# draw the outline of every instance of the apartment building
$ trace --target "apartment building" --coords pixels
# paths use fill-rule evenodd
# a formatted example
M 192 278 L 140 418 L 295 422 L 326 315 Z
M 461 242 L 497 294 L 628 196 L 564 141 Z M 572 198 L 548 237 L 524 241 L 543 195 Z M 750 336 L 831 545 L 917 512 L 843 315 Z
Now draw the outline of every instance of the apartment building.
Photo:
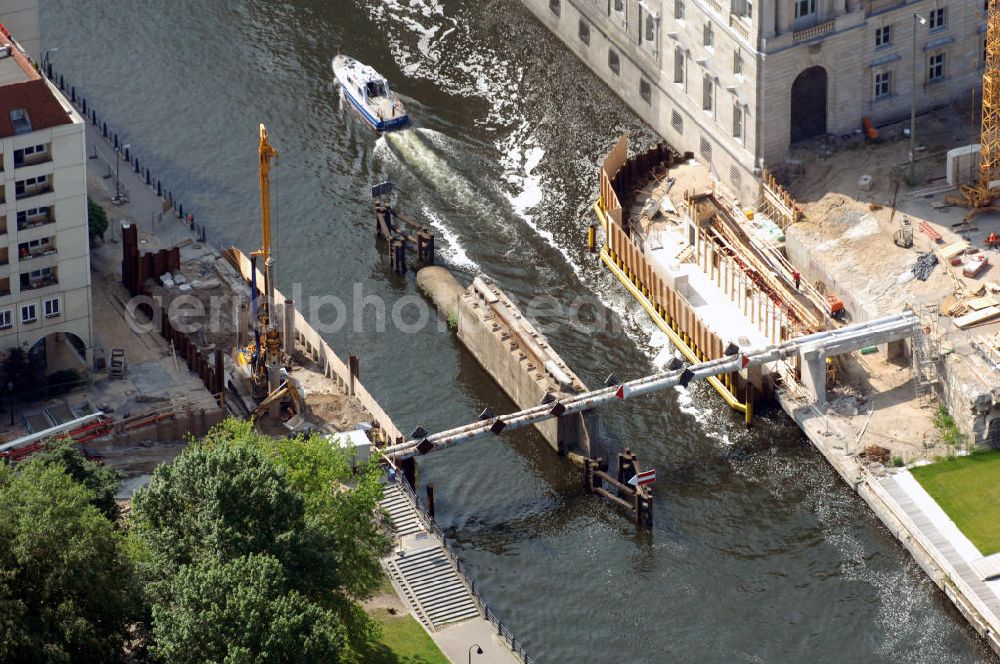
M 17 346 L 41 358 L 70 356 L 85 367 L 92 344 L 92 331 L 84 121 L 56 88 L 39 75 L 18 44 L 0 34 L 0 353 Z
M 828 134 L 847 134 L 861 128 L 865 116 L 877 125 L 908 118 L 913 90 L 919 112 L 956 100 L 970 101 L 980 87 L 984 61 L 986 0 L 540 0 L 521 1 L 632 108 L 676 149 L 693 152 L 711 167 L 714 176 L 748 205 L 756 200 L 760 169 L 781 162 L 794 142 Z

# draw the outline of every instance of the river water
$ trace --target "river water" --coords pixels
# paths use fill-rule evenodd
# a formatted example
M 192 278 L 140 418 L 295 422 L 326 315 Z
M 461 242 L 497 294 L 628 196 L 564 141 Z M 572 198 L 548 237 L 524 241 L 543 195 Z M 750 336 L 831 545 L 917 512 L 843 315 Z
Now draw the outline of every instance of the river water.
M 632 300 L 583 247 L 599 161 L 624 130 L 640 148 L 656 140 L 652 132 L 514 0 L 201 0 L 41 0 L 43 38 L 54 63 L 197 219 L 217 246 L 258 247 L 257 125 L 264 122 L 281 157 L 274 176 L 279 287 L 288 294 L 300 283 L 300 304 L 310 296 L 336 295 L 346 301 L 347 322 L 327 335 L 337 352 L 359 355 L 363 381 L 405 432 L 420 424 L 432 431 L 470 421 L 488 404 L 500 412 L 513 406 L 448 332 L 433 324 L 419 328 L 413 274 L 395 278 L 375 246 L 368 186 L 387 178 L 397 183 L 402 208 L 436 228 L 439 257 L 465 281 L 483 271 L 522 304 L 541 293 L 550 299 L 534 316 L 568 364 L 592 387 L 612 371 L 627 379 L 651 371 L 665 343 Z M 764 410 L 749 433 L 708 387 L 695 384 L 689 392 L 676 391 L 605 409 L 603 438 L 610 449 L 632 446 L 644 466 L 658 469 L 652 532 L 638 531 L 619 510 L 581 494 L 576 468 L 557 459 L 535 432 L 521 432 L 432 455 L 421 462 L 421 481 L 436 483 L 438 520 L 460 548 L 486 599 L 538 662 L 969 662 L 992 661 L 989 651 L 903 550 L 780 411 Z M 379 139 L 344 107 L 328 64 L 338 50 L 369 63 L 388 77 L 415 117 L 415 130 Z M 595 324 L 581 330 L 553 312 L 582 298 Z M 379 327 L 377 299 L 391 308 L 401 301 L 404 326 Z M 361 317 L 349 315 L 367 298 Z

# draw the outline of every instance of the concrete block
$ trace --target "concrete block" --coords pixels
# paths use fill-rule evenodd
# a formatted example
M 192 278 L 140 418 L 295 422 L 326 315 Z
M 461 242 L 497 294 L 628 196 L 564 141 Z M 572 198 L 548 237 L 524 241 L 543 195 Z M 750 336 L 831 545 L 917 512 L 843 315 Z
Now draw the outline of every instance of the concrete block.
M 948 151 L 946 158 L 946 176 L 948 184 L 954 186 L 967 183 L 975 179 L 977 174 L 980 154 L 980 144 L 971 144 L 957 148 Z

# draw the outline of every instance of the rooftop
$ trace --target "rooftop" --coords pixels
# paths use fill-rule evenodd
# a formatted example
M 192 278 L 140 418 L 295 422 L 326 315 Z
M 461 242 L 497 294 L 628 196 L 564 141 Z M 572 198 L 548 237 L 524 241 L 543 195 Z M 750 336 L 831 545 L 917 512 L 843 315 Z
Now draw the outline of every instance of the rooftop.
M 0 138 L 52 127 L 73 122 L 71 109 L 60 101 L 57 94 L 35 69 L 31 62 L 16 42 L 0 33 Z M 10 47 L 10 55 L 6 54 L 6 47 Z

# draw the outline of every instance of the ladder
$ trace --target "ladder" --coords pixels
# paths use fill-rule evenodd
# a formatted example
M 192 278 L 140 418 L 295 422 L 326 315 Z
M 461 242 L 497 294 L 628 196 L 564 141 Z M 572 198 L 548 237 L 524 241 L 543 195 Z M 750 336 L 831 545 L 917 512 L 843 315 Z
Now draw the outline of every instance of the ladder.
M 126 365 L 126 359 L 125 350 L 116 348 L 111 350 L 111 355 L 109 367 L 109 377 L 112 379 L 122 379 Z

